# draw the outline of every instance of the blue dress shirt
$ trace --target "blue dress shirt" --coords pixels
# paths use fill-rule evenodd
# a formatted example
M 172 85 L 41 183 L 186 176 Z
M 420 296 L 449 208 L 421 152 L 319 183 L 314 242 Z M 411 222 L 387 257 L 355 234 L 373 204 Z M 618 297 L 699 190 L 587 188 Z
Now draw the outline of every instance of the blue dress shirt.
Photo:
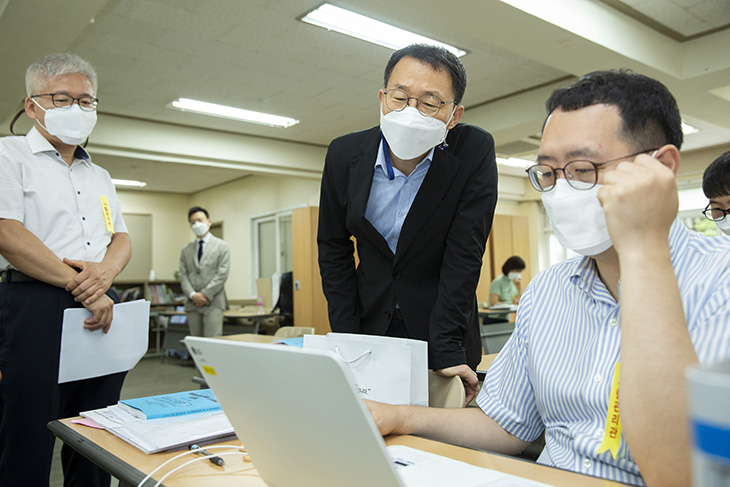
M 434 152 L 434 147 L 408 176 L 393 166 L 395 179 L 389 180 L 387 175 L 383 143 L 381 139 L 377 155 L 371 188 L 365 211 L 365 217 L 385 239 L 391 250 L 395 255 L 398 241 L 404 221 L 430 167 Z

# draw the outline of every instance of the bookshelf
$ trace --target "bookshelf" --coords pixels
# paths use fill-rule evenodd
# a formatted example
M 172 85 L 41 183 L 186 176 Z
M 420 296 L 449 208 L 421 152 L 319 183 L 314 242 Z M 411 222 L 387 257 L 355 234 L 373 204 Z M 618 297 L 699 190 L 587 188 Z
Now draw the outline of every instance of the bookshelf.
M 171 280 L 137 281 L 122 280 L 113 282 L 113 287 L 119 296 L 122 302 L 143 298 L 149 301 L 152 306 L 172 306 L 184 303 L 184 299 L 179 281 Z
M 159 312 L 171 309 L 184 303 L 184 298 L 179 280 L 158 280 L 150 281 L 128 280 L 118 280 L 113 283 L 113 288 L 119 296 L 122 302 L 145 298 L 151 303 L 150 320 L 149 328 L 151 349 L 146 356 L 162 356 L 162 334 L 165 330 L 165 326 L 159 320 Z

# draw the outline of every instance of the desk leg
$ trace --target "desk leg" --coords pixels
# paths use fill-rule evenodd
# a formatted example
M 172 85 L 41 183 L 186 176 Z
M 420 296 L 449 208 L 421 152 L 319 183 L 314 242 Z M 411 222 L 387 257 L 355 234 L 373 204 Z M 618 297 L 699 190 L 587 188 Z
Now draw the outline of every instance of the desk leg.
M 150 330 L 155 333 L 155 347 L 153 352 L 149 352 L 145 354 L 144 358 L 160 356 L 164 358 L 164 354 L 161 348 L 161 332 L 165 327 L 159 322 L 161 316 L 154 312 L 150 312 Z
M 94 443 L 59 421 L 55 420 L 48 423 L 48 428 L 60 439 L 66 444 L 107 472 L 119 480 L 120 487 L 136 487 L 147 475 L 130 465 L 102 447 Z M 151 487 L 155 485 L 157 481 L 152 478 L 145 483 L 143 487 Z

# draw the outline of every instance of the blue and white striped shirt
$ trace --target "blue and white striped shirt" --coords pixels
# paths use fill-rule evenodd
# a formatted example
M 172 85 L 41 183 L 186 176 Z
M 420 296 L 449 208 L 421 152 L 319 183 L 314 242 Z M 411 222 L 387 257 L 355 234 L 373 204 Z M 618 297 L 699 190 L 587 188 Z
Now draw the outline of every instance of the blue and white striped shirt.
M 537 462 L 568 470 L 636 485 L 645 485 L 623 435 L 616 460 L 609 451 L 596 454 L 602 442 L 615 363 L 620 360 L 620 304 L 616 302 L 600 279 L 593 258 L 581 257 L 560 262 L 538 274 L 523 293 L 518 310 L 515 331 L 490 368 L 477 401 L 482 410 L 510 433 L 525 441 L 533 441 L 545 430 L 545 447 Z M 677 278 L 690 336 L 701 363 L 706 365 L 730 358 L 730 239 L 719 237 L 710 238 L 689 230 L 676 218 L 670 231 L 669 241 L 673 267 Z

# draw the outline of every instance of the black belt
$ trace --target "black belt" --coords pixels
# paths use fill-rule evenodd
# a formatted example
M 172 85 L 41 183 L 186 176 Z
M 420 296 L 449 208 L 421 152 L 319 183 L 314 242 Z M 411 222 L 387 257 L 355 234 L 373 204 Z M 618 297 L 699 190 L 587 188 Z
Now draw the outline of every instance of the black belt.
M 403 317 L 400 308 L 396 308 L 394 311 L 392 316 L 394 319 L 403 320 Z
M 37 280 L 17 270 L 13 269 L 8 269 L 0 272 L 0 283 L 23 282 L 32 282 Z

